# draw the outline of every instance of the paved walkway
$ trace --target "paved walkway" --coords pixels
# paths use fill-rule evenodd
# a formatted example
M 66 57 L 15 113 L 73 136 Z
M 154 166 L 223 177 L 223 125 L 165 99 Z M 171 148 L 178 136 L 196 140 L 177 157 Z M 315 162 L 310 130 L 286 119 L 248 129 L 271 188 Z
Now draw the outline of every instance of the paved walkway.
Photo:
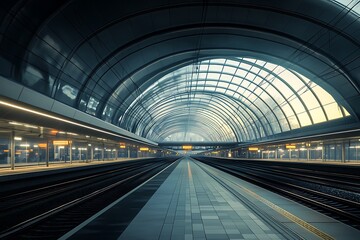
M 276 231 L 265 223 L 242 203 L 232 194 L 191 161 L 187 160 L 183 160 L 152 197 L 119 238 L 120 240 L 137 239 L 227 239 L 283 239 L 282 234 Z

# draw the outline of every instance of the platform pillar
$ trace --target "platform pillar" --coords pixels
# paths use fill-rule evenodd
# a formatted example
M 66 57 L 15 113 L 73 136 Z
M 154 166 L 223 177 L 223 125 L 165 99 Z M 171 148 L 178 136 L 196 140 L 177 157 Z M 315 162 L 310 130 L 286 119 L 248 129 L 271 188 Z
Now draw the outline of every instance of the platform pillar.
M 94 161 L 94 148 L 95 147 L 91 146 L 90 151 L 90 161 Z
M 69 141 L 69 159 L 71 165 L 72 163 L 72 143 L 73 142 Z
M 15 133 L 13 130 L 10 135 L 10 162 L 11 170 L 14 170 L 15 168 L 15 141 L 14 136 L 15 138 Z
M 307 159 L 309 162 L 310 158 L 310 150 L 311 149 L 307 148 Z
M 287 150 L 289 151 L 289 160 L 293 159 L 291 157 L 291 149 Z
M 45 159 L 46 163 L 46 167 L 49 167 L 50 151 L 50 142 L 52 141 L 48 140 L 47 139 L 46 148 L 46 154 Z
M 130 158 L 131 153 L 130 148 L 129 146 L 127 153 L 127 158 Z
M 345 144 L 346 143 L 342 142 L 342 151 L 341 158 L 341 162 L 345 163 Z
M 105 161 L 105 144 L 103 144 L 102 147 L 102 152 L 101 150 L 102 156 L 102 160 Z

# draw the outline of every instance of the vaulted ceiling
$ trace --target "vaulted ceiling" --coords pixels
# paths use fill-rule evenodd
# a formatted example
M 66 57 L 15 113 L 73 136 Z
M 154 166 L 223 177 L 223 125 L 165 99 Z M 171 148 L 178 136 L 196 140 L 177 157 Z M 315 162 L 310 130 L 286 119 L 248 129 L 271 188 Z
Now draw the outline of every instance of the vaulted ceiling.
M 9 1 L 0 2 L 0 74 L 5 77 L 42 93 L 63 103 L 142 136 L 157 141 L 175 140 L 246 141 L 255 140 L 323 123 L 330 123 L 337 119 L 349 119 L 356 123 L 360 114 L 360 26 L 358 1 L 319 1 L 307 0 L 297 1 L 225 0 L 211 1 L 182 0 L 163 1 L 159 0 L 113 1 L 84 0 L 52 1 Z

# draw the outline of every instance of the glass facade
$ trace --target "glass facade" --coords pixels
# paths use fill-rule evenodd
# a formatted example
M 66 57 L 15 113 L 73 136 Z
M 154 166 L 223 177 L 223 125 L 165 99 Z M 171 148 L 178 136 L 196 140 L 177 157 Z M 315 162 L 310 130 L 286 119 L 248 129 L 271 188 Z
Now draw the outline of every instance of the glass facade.
M 329 139 L 321 141 L 313 141 L 297 143 L 281 144 L 276 145 L 272 144 L 271 145 L 253 146 L 244 147 L 236 149 L 220 151 L 217 150 L 205 153 L 205 155 L 220 157 L 226 157 L 230 156 L 234 158 L 260 159 L 293 161 L 310 161 L 333 162 L 360 162 L 360 139 L 358 138 L 333 139 Z
M 158 80 L 137 97 L 132 103 L 120 119 L 120 126 L 137 134 L 156 141 L 164 141 L 175 138 L 172 132 L 178 132 L 178 141 L 186 141 L 187 134 L 198 135 L 198 140 L 237 141 L 250 141 L 295 129 L 344 117 L 349 116 L 348 111 L 342 106 L 323 88 L 308 78 L 292 69 L 258 59 L 248 58 L 230 58 L 228 59 L 212 59 L 203 61 L 183 67 L 166 75 Z M 170 129 L 170 132 L 164 132 L 160 129 Z M 207 126 L 212 126 L 208 130 Z
M 31 165 L 41 165 L 61 163 L 115 160 L 121 158 L 159 157 L 172 153 L 157 149 L 151 149 L 144 151 L 140 151 L 141 145 L 126 142 L 120 143 L 107 139 L 56 130 L 12 121 L 0 120 L 0 167 L 10 167 L 14 165 L 13 167 Z M 12 150 L 11 145 L 13 141 L 13 145 L 14 159 L 10 158 Z

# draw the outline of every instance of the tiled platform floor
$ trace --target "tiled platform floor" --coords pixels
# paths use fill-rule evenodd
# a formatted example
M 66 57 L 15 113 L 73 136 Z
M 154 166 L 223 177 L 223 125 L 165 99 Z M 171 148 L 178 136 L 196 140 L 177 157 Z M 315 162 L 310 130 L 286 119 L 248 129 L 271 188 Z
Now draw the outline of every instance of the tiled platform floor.
M 243 205 L 238 199 L 218 183 L 191 161 L 187 160 L 183 160 L 148 202 L 123 233 L 119 239 L 210 239 L 283 239 L 280 233 L 268 226 Z
M 285 198 L 213 168 L 185 157 L 167 178 L 118 238 L 119 240 L 145 239 L 237 239 L 357 239 L 360 235 L 359 231 L 335 220 Z M 291 218 L 285 216 L 284 212 L 290 215 L 294 215 L 308 224 L 305 228 Z M 101 229 L 101 221 L 97 220 L 97 229 Z M 314 235 L 314 228 L 319 233 Z M 220 184 L 227 182 L 226 187 Z M 116 211 L 114 208 L 107 211 Z M 221 180 L 219 184 L 216 178 Z M 216 177 L 211 177 L 208 173 Z M 107 229 L 104 224 L 103 229 Z

